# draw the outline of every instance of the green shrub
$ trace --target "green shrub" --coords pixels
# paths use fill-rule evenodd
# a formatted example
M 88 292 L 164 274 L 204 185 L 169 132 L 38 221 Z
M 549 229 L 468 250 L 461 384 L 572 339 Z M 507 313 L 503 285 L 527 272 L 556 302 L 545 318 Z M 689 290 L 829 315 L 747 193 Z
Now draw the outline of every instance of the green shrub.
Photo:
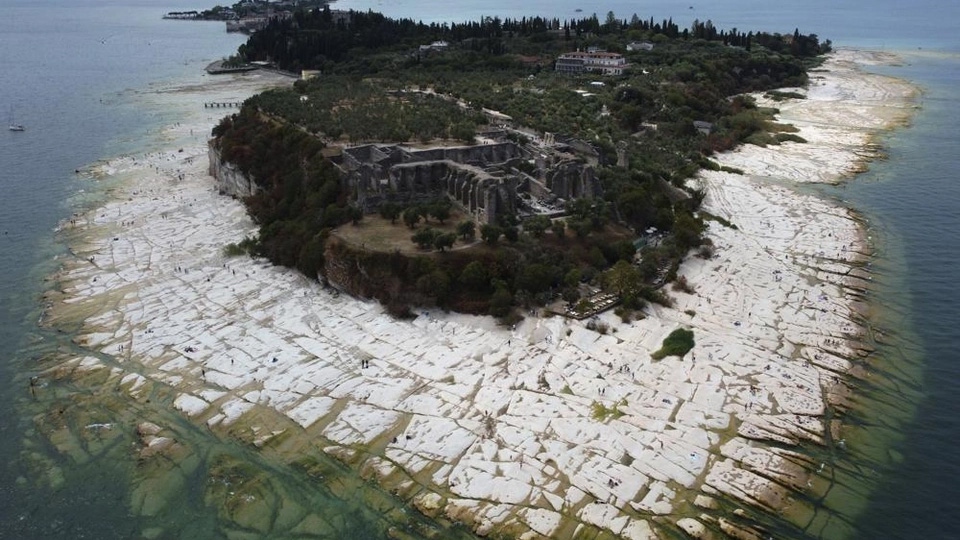
M 807 140 L 797 135 L 789 133 L 779 133 L 776 135 L 776 139 L 779 143 L 790 141 L 790 142 L 805 143 L 807 142 Z
M 715 161 L 706 158 L 701 161 L 701 166 L 705 169 L 714 171 L 718 171 L 722 170 L 721 165 Z
M 764 132 L 756 132 L 747 137 L 744 142 L 748 144 L 751 144 L 762 147 L 765 147 L 772 144 L 777 144 L 777 140 L 769 134 Z
M 626 400 L 624 399 L 610 407 L 608 407 L 602 403 L 598 402 L 593 402 L 591 405 L 591 417 L 596 420 L 603 421 L 609 418 L 617 419 L 625 415 L 619 408 L 619 407 L 627 404 Z
M 658 360 L 668 356 L 677 356 L 681 357 L 691 350 L 694 346 L 694 334 L 692 330 L 678 328 L 672 332 L 663 340 L 662 347 L 650 355 L 653 359 Z
M 720 171 L 729 173 L 734 174 L 741 175 L 741 176 L 745 174 L 743 170 L 735 167 L 725 166 L 721 166 Z
M 688 294 L 694 294 L 695 290 L 693 286 L 687 280 L 686 276 L 681 275 L 677 277 L 673 285 L 673 290 L 678 290 L 684 292 Z
M 237 243 L 230 243 L 223 248 L 223 252 L 224 256 L 229 257 L 235 257 L 240 256 L 246 254 L 246 250 Z
M 223 251 L 224 256 L 229 257 L 235 257 L 250 254 L 255 250 L 257 242 L 256 239 L 250 237 L 246 237 L 238 243 L 231 243 L 224 246 Z
M 703 210 L 700 210 L 698 213 L 700 218 L 706 221 L 714 221 L 725 227 L 730 228 L 735 230 L 739 228 L 730 222 L 726 219 L 720 216 L 717 216 Z
M 640 296 L 647 301 L 655 303 L 668 308 L 673 306 L 673 300 L 664 292 L 662 290 L 646 287 L 640 290 Z
M 766 97 L 775 101 L 783 101 L 787 99 L 806 99 L 806 96 L 800 93 L 796 92 L 790 92 L 775 90 L 770 90 L 765 95 Z

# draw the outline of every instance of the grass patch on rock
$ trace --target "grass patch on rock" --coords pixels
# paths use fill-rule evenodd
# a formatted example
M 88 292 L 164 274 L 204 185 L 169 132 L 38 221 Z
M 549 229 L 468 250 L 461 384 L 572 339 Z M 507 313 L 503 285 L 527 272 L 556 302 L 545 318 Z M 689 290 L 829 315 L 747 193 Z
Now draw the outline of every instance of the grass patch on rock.
M 691 350 L 695 344 L 693 331 L 688 329 L 678 328 L 669 334 L 663 341 L 661 348 L 650 355 L 652 359 L 659 360 L 668 356 L 677 356 L 681 357 Z

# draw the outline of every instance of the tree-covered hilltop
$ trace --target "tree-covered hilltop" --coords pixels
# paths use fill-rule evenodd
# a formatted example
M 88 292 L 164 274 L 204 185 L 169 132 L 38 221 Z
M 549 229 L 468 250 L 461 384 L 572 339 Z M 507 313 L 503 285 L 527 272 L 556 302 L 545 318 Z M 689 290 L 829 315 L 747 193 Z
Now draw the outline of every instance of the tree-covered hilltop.
M 709 21 L 682 30 L 670 21 L 589 17 L 568 21 L 540 17 L 428 25 L 368 12 L 335 12 L 327 8 L 298 12 L 255 33 L 237 52 L 246 60 L 269 60 L 286 69 L 320 69 L 321 76 L 250 98 L 239 114 L 225 120 L 214 132 L 221 155 L 254 178 L 261 191 L 246 202 L 261 231 L 255 249 L 279 264 L 295 266 L 312 277 L 330 267 L 324 256 L 333 256 L 365 271 L 339 279 L 364 279 L 351 287 L 402 311 L 406 304 L 435 304 L 463 311 L 508 315 L 515 305 L 544 304 L 560 296 L 576 307 L 586 281 L 618 295 L 627 310 L 641 306 L 643 298 L 667 303 L 657 287 L 672 279 L 681 260 L 693 251 L 708 257 L 711 249 L 702 238 L 705 215 L 697 210 L 703 196 L 685 184 L 702 167 L 718 167 L 708 156 L 744 143 L 769 144 L 802 140 L 771 121 L 772 111 L 759 109 L 745 93 L 806 84 L 806 71 L 829 46 L 812 36 L 717 30 Z M 460 214 L 450 223 L 450 200 L 380 205 L 378 213 L 365 218 L 353 190 L 325 156 L 337 155 L 339 147 L 372 142 L 472 144 L 477 133 L 490 126 L 529 151 L 530 160 L 512 160 L 507 168 L 519 178 L 535 173 L 534 155 L 543 149 L 538 138 L 567 140 L 581 163 L 595 169 L 602 191 L 568 199 L 562 212 L 544 215 L 499 214 L 493 224 L 473 223 L 471 214 Z M 630 65 L 620 76 L 553 71 L 559 54 L 588 49 L 620 54 Z M 409 250 L 366 248 L 374 242 L 344 240 L 351 225 L 361 220 L 385 222 L 377 234 L 399 235 L 404 229 Z
M 292 17 L 277 20 L 251 37 L 238 51 L 247 60 L 273 61 L 284 70 L 310 69 L 355 71 L 352 60 L 375 61 L 378 54 L 403 51 L 436 41 L 445 41 L 479 53 L 488 60 L 495 56 L 508 57 L 512 55 L 555 54 L 590 44 L 607 43 L 610 51 L 623 51 L 630 40 L 640 39 L 663 40 L 704 40 L 743 48 L 748 51 L 755 45 L 796 58 L 812 58 L 829 51 L 830 42 L 820 43 L 816 35 L 801 35 L 798 29 L 789 35 L 716 29 L 710 21 L 693 23 L 691 29 L 681 29 L 670 19 L 659 21 L 641 19 L 635 13 L 629 21 L 617 19 L 611 11 L 602 24 L 595 14 L 589 17 L 561 21 L 557 18 L 534 17 L 517 19 L 487 17 L 482 20 L 459 23 L 424 23 L 406 19 L 393 19 L 376 12 L 334 11 L 327 7 L 323 9 L 297 10 Z M 464 68 L 473 70 L 476 66 L 471 65 Z

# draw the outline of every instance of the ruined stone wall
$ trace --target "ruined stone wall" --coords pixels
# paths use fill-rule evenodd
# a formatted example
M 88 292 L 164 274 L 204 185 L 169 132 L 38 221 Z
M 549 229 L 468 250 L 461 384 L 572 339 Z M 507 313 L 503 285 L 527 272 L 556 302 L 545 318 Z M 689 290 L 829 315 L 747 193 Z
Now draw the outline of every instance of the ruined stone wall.
M 599 162 L 600 155 L 597 149 L 589 143 L 583 140 L 571 137 L 556 135 L 555 140 L 560 143 L 569 146 L 576 154 L 585 158 L 589 164 L 596 166 Z
M 344 167 L 348 169 L 354 169 L 365 163 L 377 163 L 381 164 L 389 162 L 394 163 L 399 162 L 399 159 L 393 159 L 393 155 L 397 152 L 398 147 L 392 145 L 380 146 L 372 144 L 347 148 L 341 152 Z
M 531 177 L 526 179 L 526 186 L 529 193 L 534 199 L 543 200 L 549 200 L 553 194 L 541 180 Z
M 211 142 L 208 146 L 208 157 L 209 163 L 208 172 L 215 180 L 215 185 L 220 193 L 241 199 L 257 193 L 259 189 L 253 179 L 246 176 L 231 163 L 222 161 L 220 152 Z
M 525 149 L 511 142 L 469 146 L 436 148 L 423 150 L 412 150 L 405 152 L 404 162 L 449 160 L 459 163 L 470 163 L 495 164 L 502 163 L 525 156 Z
M 375 212 L 385 201 L 404 205 L 412 205 L 431 201 L 445 195 L 455 202 L 473 217 L 482 223 L 488 223 L 494 221 L 498 212 L 515 212 L 516 180 L 511 177 L 496 177 L 479 168 L 448 160 L 435 160 L 401 164 L 390 167 L 386 173 L 386 178 L 382 178 L 374 166 L 366 165 L 350 173 L 351 186 L 355 191 L 359 206 L 366 212 Z
M 391 202 L 406 206 L 431 201 L 441 196 L 447 196 L 458 204 L 475 219 L 482 223 L 493 222 L 501 212 L 516 212 L 516 195 L 517 183 L 512 166 L 518 160 L 527 158 L 528 151 L 512 142 L 494 144 L 413 150 L 395 146 L 368 145 L 344 150 L 340 166 L 344 174 L 344 182 L 361 209 L 368 213 L 376 212 L 383 203 Z M 492 169 L 480 168 L 490 165 L 499 166 Z
M 602 196 L 602 187 L 599 179 L 596 175 L 594 167 L 586 164 L 571 160 L 558 163 L 546 169 L 542 183 L 550 192 L 558 197 L 568 200 L 585 197 L 594 198 Z

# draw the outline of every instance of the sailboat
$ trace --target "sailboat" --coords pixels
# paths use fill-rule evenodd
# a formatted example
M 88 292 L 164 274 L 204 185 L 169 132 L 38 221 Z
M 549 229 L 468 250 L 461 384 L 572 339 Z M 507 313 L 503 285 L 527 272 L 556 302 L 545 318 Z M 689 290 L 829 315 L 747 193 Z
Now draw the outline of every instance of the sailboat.
M 15 122 L 12 107 L 11 107 L 9 115 L 9 122 L 8 129 L 11 131 L 18 131 L 20 132 L 25 131 L 25 127 L 21 124 Z

